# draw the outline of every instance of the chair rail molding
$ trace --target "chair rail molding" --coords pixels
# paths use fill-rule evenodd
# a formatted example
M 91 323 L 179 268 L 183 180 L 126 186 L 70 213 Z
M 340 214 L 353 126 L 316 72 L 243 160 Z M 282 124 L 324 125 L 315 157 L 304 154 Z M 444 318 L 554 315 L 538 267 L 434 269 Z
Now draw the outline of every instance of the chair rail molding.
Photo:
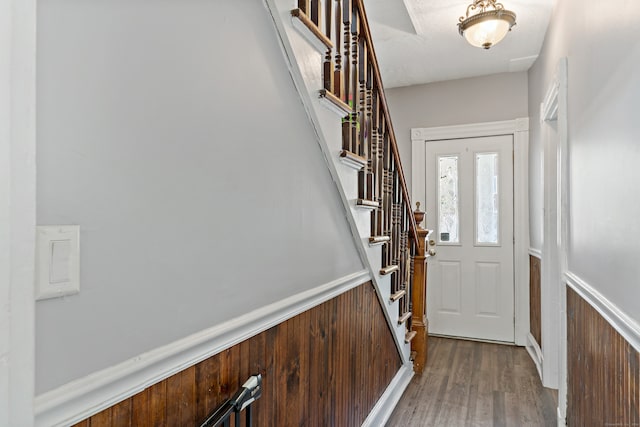
M 633 319 L 621 310 L 594 287 L 589 284 L 573 272 L 566 272 L 565 277 L 567 286 L 571 288 L 588 303 L 636 350 L 640 353 L 640 323 Z
M 72 425 L 121 401 L 138 393 L 148 387 L 270 328 L 364 283 L 372 279 L 368 270 L 362 270 L 287 298 L 167 345 L 135 357 L 117 365 L 94 373 L 37 396 L 35 402 L 35 425 L 45 427 Z
M 543 255 L 543 252 L 539 249 L 534 248 L 530 247 L 529 250 L 529 254 L 540 259 L 542 259 Z
M 529 209 L 528 188 L 528 157 L 529 135 L 529 118 L 519 118 L 512 120 L 427 128 L 411 128 L 412 154 L 412 201 L 424 201 L 426 192 L 425 185 L 425 168 L 426 142 L 435 140 L 452 139 L 501 135 L 512 135 L 514 143 L 514 235 L 515 241 L 514 252 L 515 292 L 515 345 L 526 346 L 529 329 Z

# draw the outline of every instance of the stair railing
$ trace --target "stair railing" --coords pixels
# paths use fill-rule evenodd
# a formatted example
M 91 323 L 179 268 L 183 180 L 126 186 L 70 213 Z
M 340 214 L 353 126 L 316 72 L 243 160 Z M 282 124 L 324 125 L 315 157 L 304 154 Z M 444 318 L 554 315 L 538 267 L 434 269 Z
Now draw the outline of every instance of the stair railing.
M 417 226 L 405 179 L 368 22 L 362 0 L 298 0 L 298 8 L 292 11 L 292 16 L 312 32 L 326 51 L 323 61 L 323 88 L 319 94 L 320 98 L 331 104 L 331 108 L 344 114 L 342 121 L 342 151 L 340 156 L 347 164 L 359 166 L 357 207 L 371 210 L 371 224 L 370 245 L 383 245 L 381 275 L 391 275 L 392 301 L 399 301 L 398 321 L 407 327 L 405 342 L 411 342 L 416 372 L 421 372 L 426 362 L 427 323 L 426 318 L 426 264 L 425 241 L 429 232 Z
M 236 392 L 232 398 L 227 400 L 211 413 L 199 427 L 230 427 L 232 415 L 234 418 L 234 426 L 240 426 L 240 413 L 245 410 L 245 426 L 251 427 L 252 421 L 252 410 L 251 405 L 262 396 L 262 376 L 258 374 L 250 377 L 244 384 L 241 389 Z

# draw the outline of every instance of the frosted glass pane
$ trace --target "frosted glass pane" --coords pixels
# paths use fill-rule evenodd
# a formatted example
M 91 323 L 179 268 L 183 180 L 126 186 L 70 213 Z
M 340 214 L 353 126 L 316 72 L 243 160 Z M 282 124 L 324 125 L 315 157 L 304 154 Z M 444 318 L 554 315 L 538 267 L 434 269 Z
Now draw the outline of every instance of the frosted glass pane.
M 458 156 L 447 156 L 445 157 L 439 157 L 439 210 L 438 233 L 438 238 L 440 242 L 446 242 L 459 243 L 459 215 L 458 192 Z
M 498 153 L 477 153 L 476 159 L 476 243 L 498 244 L 499 212 L 498 173 Z

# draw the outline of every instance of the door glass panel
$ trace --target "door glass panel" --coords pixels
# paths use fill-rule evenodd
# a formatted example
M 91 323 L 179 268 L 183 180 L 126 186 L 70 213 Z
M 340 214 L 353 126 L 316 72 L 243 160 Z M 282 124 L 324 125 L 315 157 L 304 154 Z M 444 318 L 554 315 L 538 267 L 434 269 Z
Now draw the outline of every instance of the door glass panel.
M 499 216 L 498 170 L 498 153 L 477 153 L 475 169 L 476 175 L 475 179 L 476 183 L 476 243 L 483 244 L 498 244 Z
M 458 198 L 459 194 L 458 177 L 458 156 L 438 156 L 439 170 L 439 205 L 438 238 L 439 242 L 452 243 L 459 243 L 459 203 Z

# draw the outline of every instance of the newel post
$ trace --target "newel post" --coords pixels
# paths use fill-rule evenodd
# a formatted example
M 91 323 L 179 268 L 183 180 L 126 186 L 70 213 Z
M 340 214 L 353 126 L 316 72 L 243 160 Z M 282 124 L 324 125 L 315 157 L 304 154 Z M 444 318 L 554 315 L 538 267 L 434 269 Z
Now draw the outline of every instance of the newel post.
M 415 352 L 414 361 L 414 371 L 419 374 L 423 372 L 427 359 L 428 329 L 428 321 L 426 315 L 427 267 L 426 262 L 427 258 L 426 253 L 426 240 L 429 234 L 429 230 L 424 229 L 420 225 L 424 218 L 426 212 L 420 211 L 420 203 L 418 202 L 414 215 L 417 226 L 418 241 L 416 243 L 416 252 L 414 258 L 413 291 L 412 292 L 412 330 L 417 333 L 411 343 L 412 351 Z

